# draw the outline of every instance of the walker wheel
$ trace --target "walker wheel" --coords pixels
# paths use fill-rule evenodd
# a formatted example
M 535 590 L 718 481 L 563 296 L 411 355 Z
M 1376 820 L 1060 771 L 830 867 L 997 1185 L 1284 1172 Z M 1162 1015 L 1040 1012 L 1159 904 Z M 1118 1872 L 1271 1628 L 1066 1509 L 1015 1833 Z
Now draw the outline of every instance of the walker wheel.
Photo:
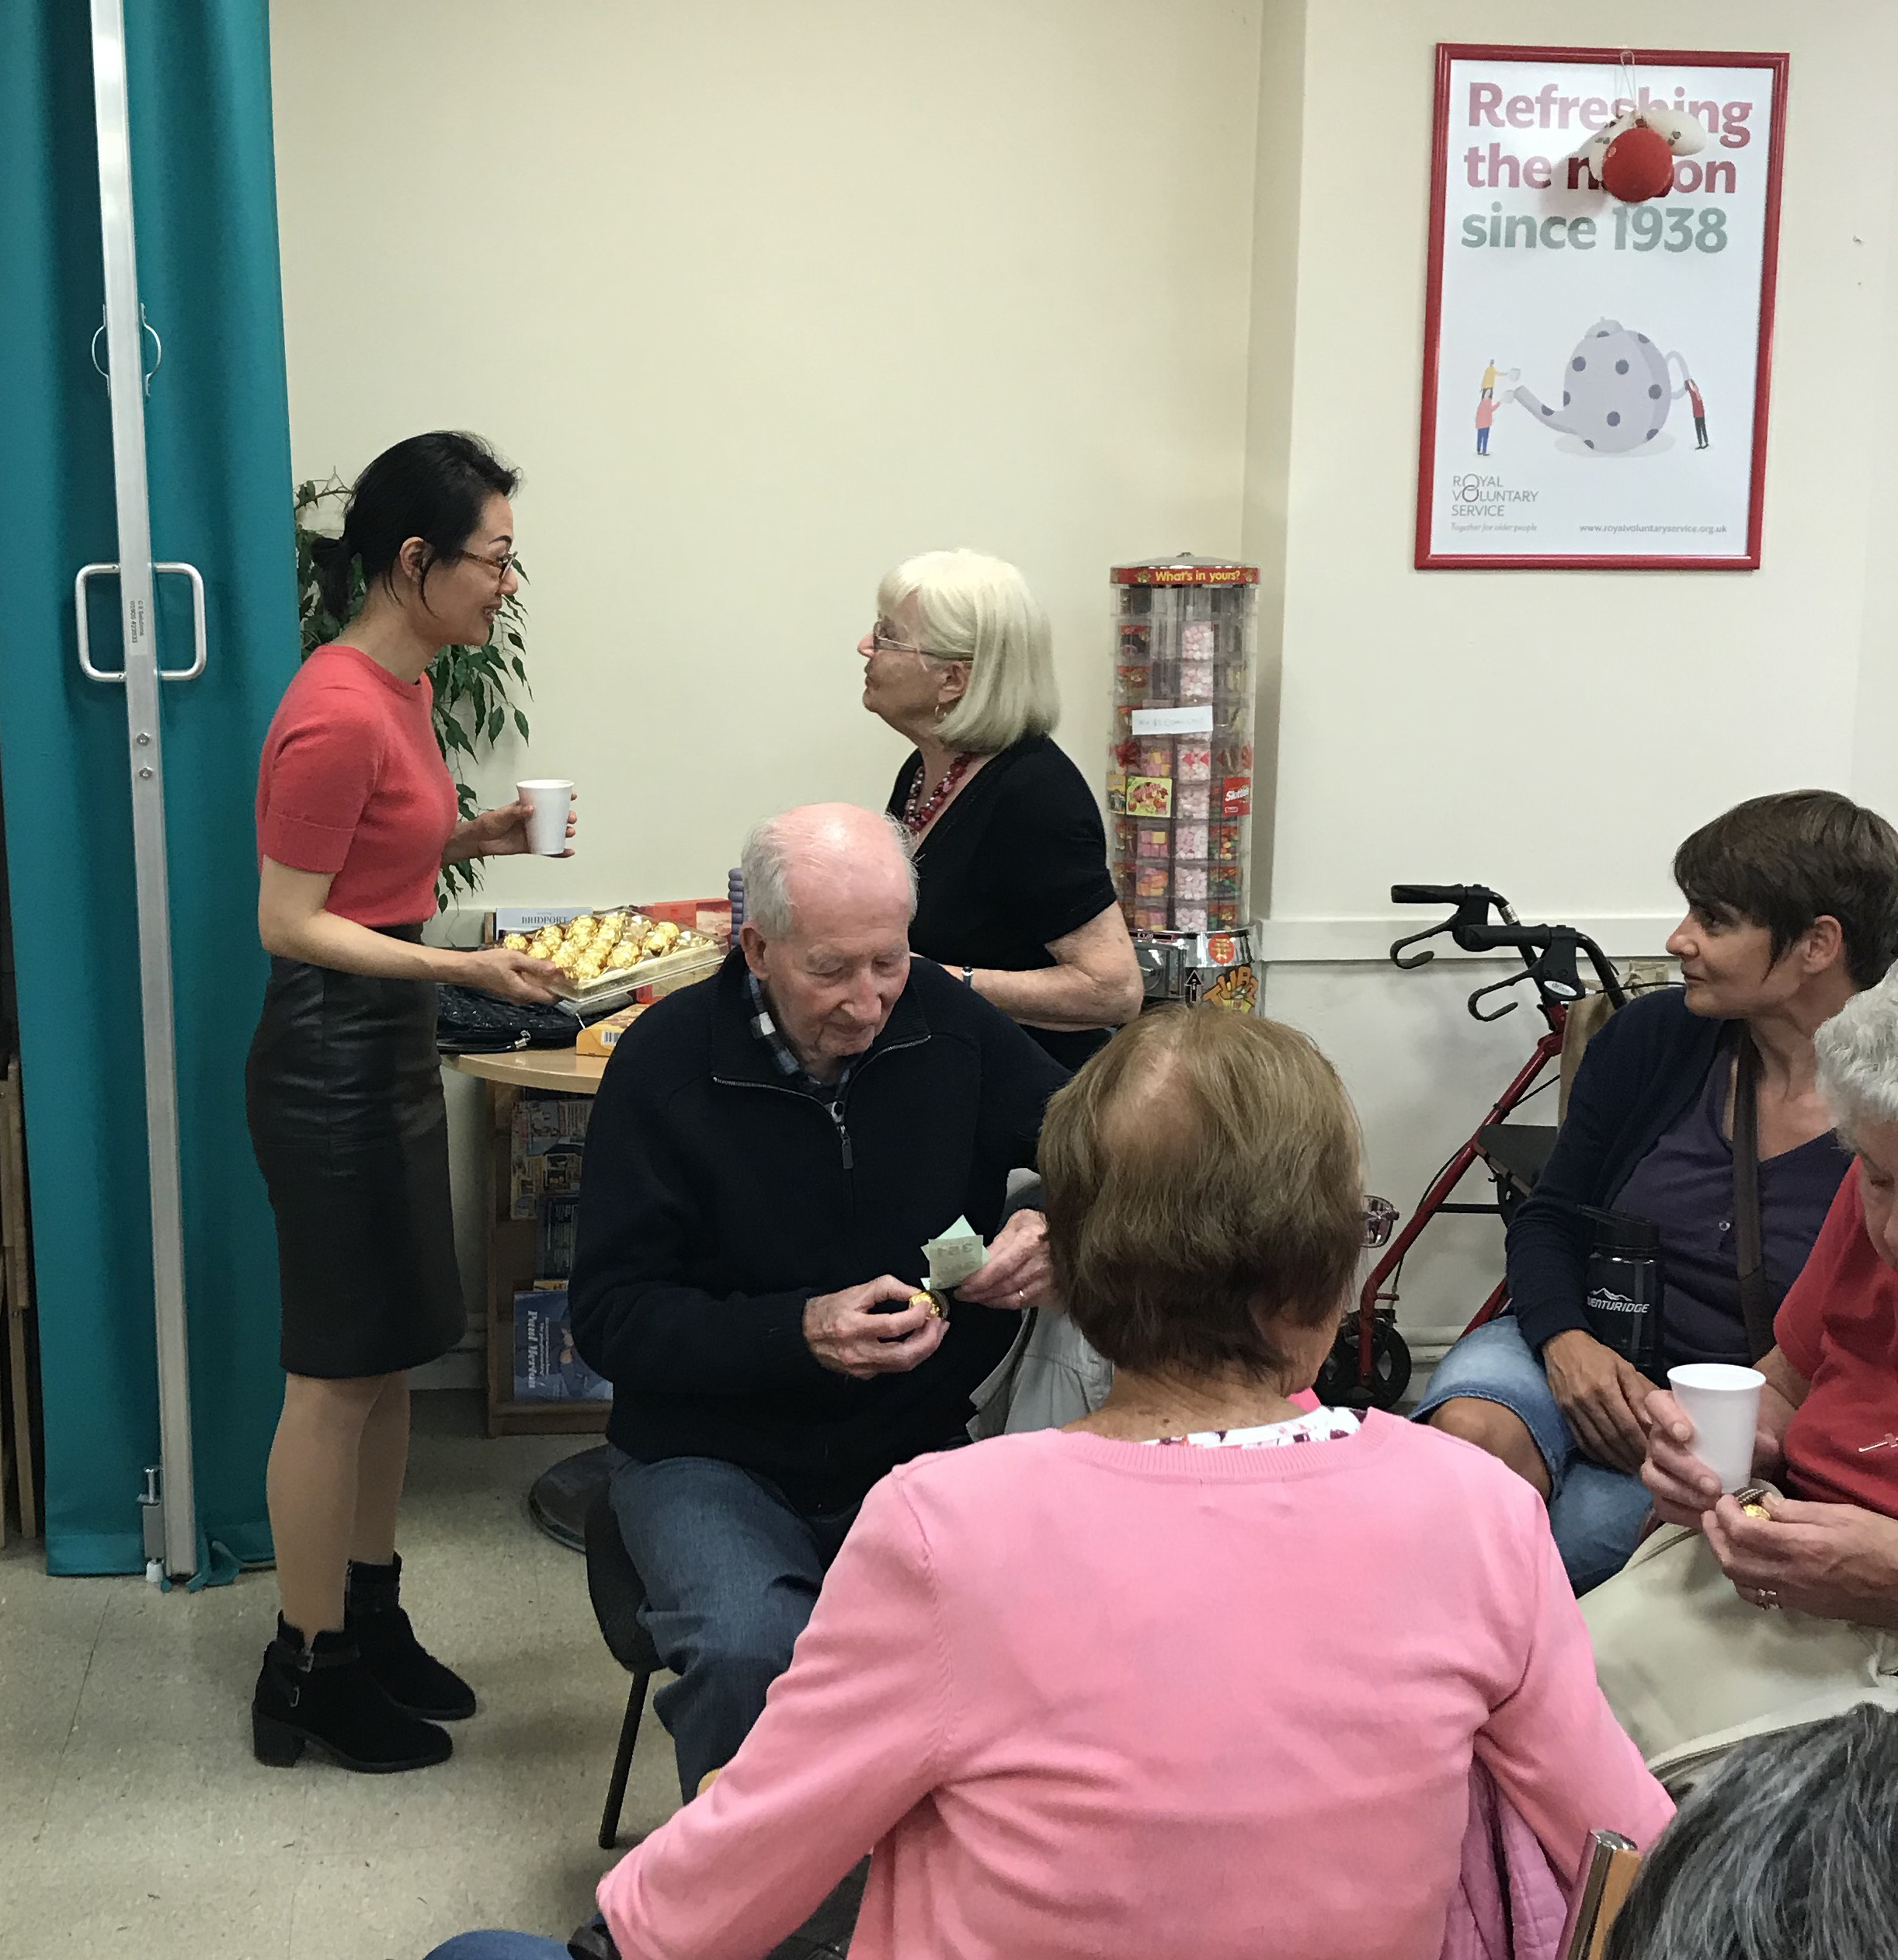
M 1314 1386 L 1322 1405 L 1338 1408 L 1392 1409 L 1410 1385 L 1413 1361 L 1408 1347 L 1391 1320 L 1379 1316 L 1373 1329 L 1371 1379 L 1368 1384 L 1359 1381 L 1359 1325 L 1355 1315 L 1345 1322 Z

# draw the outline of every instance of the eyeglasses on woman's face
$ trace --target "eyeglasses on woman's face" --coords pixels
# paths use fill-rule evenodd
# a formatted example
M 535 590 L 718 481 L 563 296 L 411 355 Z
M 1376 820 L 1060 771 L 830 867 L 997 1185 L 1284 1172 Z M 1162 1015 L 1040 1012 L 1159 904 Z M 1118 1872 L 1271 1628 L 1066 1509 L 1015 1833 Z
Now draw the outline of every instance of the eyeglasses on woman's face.
M 1367 1196 L 1364 1205 L 1364 1245 L 1368 1248 L 1381 1248 L 1389 1242 L 1399 1214 L 1397 1208 L 1382 1197 Z
M 517 555 L 511 551 L 505 551 L 497 555 L 490 555 L 484 553 L 464 551 L 458 554 L 464 561 L 481 567 L 493 575 L 498 582 L 505 582 L 509 575 L 516 572 L 518 563 Z
M 879 619 L 874 624 L 868 637 L 872 652 L 906 652 L 938 661 L 967 661 L 966 655 L 947 654 L 926 648 L 899 638 L 887 622 Z

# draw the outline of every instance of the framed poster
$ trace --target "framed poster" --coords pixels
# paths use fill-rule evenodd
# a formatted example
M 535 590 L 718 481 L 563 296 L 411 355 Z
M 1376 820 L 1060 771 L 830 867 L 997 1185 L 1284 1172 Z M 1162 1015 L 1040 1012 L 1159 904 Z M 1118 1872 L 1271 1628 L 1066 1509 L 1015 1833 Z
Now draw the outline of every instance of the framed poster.
M 1437 61 L 1415 565 L 1420 568 L 1751 568 L 1758 567 L 1788 57 L 1782 54 L 1635 51 L 1564 49 L 1440 43 Z M 1697 154 L 1675 155 L 1671 189 L 1642 203 L 1623 203 L 1599 186 L 1583 148 L 1615 117 L 1650 102 L 1692 113 L 1708 134 Z

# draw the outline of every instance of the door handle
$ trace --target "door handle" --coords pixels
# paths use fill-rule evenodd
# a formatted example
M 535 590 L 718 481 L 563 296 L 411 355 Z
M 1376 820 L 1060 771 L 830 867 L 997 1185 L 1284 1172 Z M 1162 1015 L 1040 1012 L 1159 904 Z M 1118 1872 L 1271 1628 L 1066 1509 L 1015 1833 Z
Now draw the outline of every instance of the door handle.
M 194 658 L 189 666 L 172 669 L 158 669 L 158 678 L 166 681 L 188 681 L 201 676 L 207 665 L 207 634 L 204 585 L 201 574 L 195 565 L 182 562 L 153 563 L 153 573 L 182 575 L 189 579 L 192 587 Z M 92 577 L 118 575 L 117 564 L 101 562 L 82 566 L 75 577 L 75 590 L 78 660 L 82 673 L 92 682 L 122 684 L 126 677 L 123 669 L 115 672 L 101 669 L 91 661 L 85 588 Z

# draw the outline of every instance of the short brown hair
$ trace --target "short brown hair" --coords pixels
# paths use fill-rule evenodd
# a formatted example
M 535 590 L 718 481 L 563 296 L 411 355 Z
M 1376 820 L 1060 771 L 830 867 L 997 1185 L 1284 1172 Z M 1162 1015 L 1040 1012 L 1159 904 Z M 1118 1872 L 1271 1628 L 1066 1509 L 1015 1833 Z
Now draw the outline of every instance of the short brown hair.
M 1876 982 L 1898 957 L 1898 832 L 1882 817 L 1836 792 L 1808 789 L 1765 795 L 1743 801 L 1693 832 L 1675 852 L 1672 874 L 1691 909 L 1711 924 L 1726 924 L 1740 919 L 1768 929 L 1775 961 L 1823 916 L 1837 919 L 1841 930 L 1844 965 L 1855 985 L 1862 989 Z
M 1112 1364 L 1135 1371 L 1278 1372 L 1285 1363 L 1271 1334 L 1274 1322 L 1309 1328 L 1339 1313 L 1364 1243 L 1364 1217 L 1357 1121 L 1337 1074 L 1308 1037 L 1280 1023 L 1208 1008 L 1159 1010 L 1125 1029 L 1050 1101 L 1038 1151 L 1055 1286 L 1079 1333 Z

